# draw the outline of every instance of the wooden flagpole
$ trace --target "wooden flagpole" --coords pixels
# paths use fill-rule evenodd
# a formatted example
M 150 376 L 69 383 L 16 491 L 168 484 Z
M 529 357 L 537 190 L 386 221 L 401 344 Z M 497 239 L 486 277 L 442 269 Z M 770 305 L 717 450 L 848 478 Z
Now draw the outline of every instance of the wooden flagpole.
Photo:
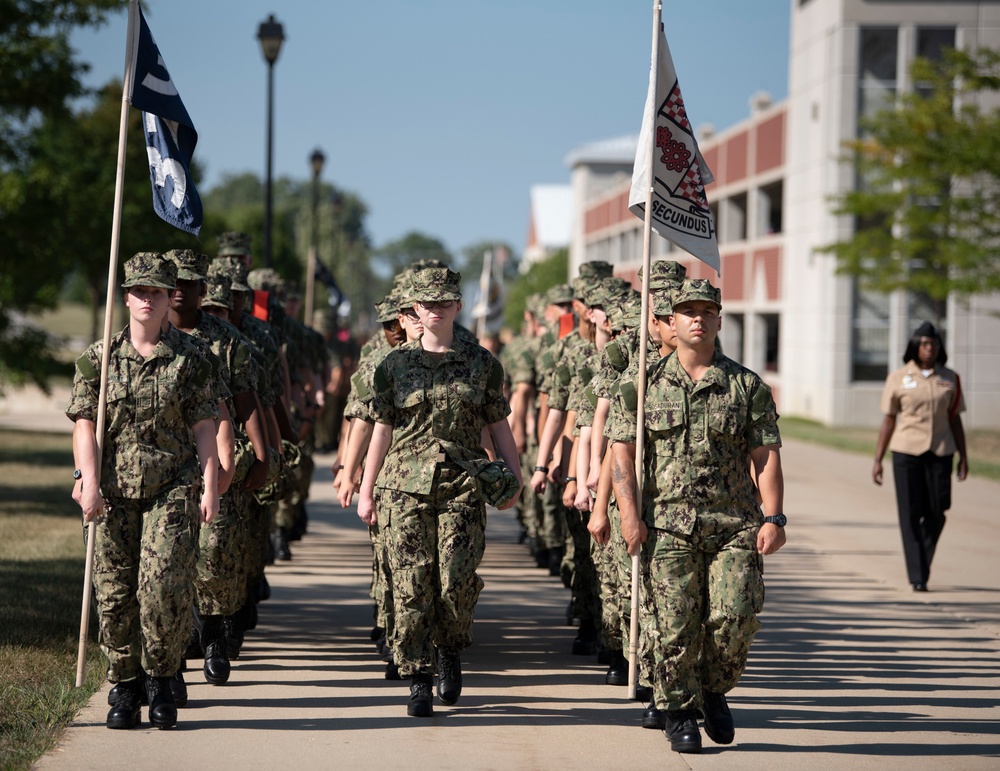
M 137 0 L 130 0 L 127 29 L 125 67 L 119 132 L 117 165 L 105 317 L 99 400 L 96 425 L 96 477 L 94 483 L 100 485 L 104 434 L 106 421 L 107 387 L 114 309 L 123 198 L 124 176 L 127 139 L 128 112 L 134 75 L 134 64 L 139 32 Z M 96 544 L 96 520 L 88 522 L 85 573 L 82 597 L 76 681 L 76 688 L 83 685 L 89 622 L 89 613 L 93 579 L 93 567 Z
M 659 47 L 662 7 L 660 0 L 653 0 L 653 24 L 649 92 L 652 102 L 651 119 L 652 124 L 649 128 L 644 218 L 642 282 L 641 293 L 641 319 L 639 333 L 639 369 L 636 436 L 636 503 L 638 515 L 642 517 L 642 500 L 644 457 L 644 405 L 647 382 L 647 348 L 650 299 L 649 291 L 651 262 L 652 200 L 654 188 L 655 129 L 657 109 L 656 99 L 659 64 Z M 635 698 L 638 682 L 637 654 L 638 650 L 640 572 L 640 559 L 638 551 L 632 558 L 631 605 L 629 640 L 629 662 L 628 695 L 631 700 Z

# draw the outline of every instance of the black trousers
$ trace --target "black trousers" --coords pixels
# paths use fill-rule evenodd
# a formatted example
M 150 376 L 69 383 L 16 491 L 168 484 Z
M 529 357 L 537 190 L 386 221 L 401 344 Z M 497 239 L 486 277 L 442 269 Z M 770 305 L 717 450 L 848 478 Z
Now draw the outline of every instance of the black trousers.
M 945 512 L 951 507 L 951 477 L 954 455 L 937 456 L 930 452 L 917 456 L 893 452 L 893 468 L 899 520 L 908 579 L 912 583 L 927 583 L 936 546 L 946 521 Z

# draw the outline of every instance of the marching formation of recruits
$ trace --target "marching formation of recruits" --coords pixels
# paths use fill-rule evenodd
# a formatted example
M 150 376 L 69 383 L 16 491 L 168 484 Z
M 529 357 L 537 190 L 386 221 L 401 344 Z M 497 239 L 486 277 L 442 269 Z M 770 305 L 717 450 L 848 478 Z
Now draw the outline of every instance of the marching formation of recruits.
M 608 686 L 628 685 L 628 650 L 636 648 L 642 727 L 664 730 L 675 752 L 701 751 L 700 717 L 711 740 L 728 745 L 736 730 L 725 698 L 744 670 L 763 604 L 763 558 L 785 543 L 777 412 L 769 389 L 758 376 L 721 354 L 721 296 L 707 280 L 686 280 L 683 266 L 666 260 L 651 264 L 649 318 L 642 318 L 640 295 L 604 262 L 585 262 L 576 281 L 528 298 L 522 331 L 495 357 L 455 320 L 461 308 L 460 275 L 437 261 L 423 261 L 402 272 L 376 311 L 383 330 L 361 350 L 343 413 L 333 486 L 345 509 L 358 494 L 358 515 L 369 528 L 372 546 L 373 640 L 386 663 L 386 679 L 409 680 L 408 715 L 432 716 L 435 675 L 439 703 L 453 706 L 462 694 L 461 653 L 472 644 L 472 620 L 483 582 L 476 573 L 485 549 L 486 505 L 515 509 L 533 560 L 570 589 L 567 622 L 579 624 L 569 651 L 604 662 Z M 223 684 L 269 590 L 263 569 L 271 562 L 291 559 L 290 544 L 306 530 L 305 502 L 312 473 L 313 426 L 330 386 L 324 339 L 298 321 L 297 294 L 271 269 L 250 271 L 249 237 L 228 232 L 215 259 L 186 250 L 138 254 L 124 266 L 129 325 L 113 340 L 100 485 L 96 481 L 101 343 L 79 358 L 68 415 L 74 422 L 75 488 L 86 521 L 99 522 L 95 580 L 102 648 L 109 659 L 109 728 L 135 727 L 145 702 L 153 726 L 171 727 L 186 696 L 183 659 L 201 659 L 207 682 Z M 647 357 L 642 470 L 635 473 L 641 345 Z M 631 641 L 632 564 L 639 555 L 638 640 Z
M 188 250 L 138 253 L 125 264 L 124 298 L 130 324 L 112 340 L 107 391 L 107 417 L 97 482 L 98 442 L 96 434 L 103 343 L 95 343 L 79 358 L 67 415 L 74 421 L 75 497 L 87 522 L 98 522 L 94 580 L 102 649 L 109 659 L 109 728 L 132 728 L 140 723 L 140 706 L 148 703 L 150 724 L 165 729 L 177 724 L 177 708 L 188 701 L 182 670 L 191 659 L 200 660 L 208 683 L 226 684 L 247 632 L 257 624 L 257 604 L 270 596 L 264 566 L 292 558 L 288 542 L 302 536 L 306 527 L 305 502 L 312 473 L 312 423 L 322 404 L 328 370 L 323 337 L 296 320 L 296 294 L 270 269 L 251 271 L 250 237 L 232 231 L 221 236 L 216 259 Z

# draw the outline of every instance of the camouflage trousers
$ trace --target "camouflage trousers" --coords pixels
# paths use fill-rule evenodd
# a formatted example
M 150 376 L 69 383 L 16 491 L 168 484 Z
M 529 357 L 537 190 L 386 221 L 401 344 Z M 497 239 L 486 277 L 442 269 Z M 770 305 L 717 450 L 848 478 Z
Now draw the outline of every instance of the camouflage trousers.
M 527 532 L 530 542 L 538 548 L 543 548 L 541 541 L 544 520 L 541 496 L 535 494 L 530 484 L 525 484 L 520 498 L 521 514 L 521 522 Z M 531 442 L 520 458 L 523 480 L 530 480 L 537 451 L 537 444 L 532 447 Z
M 756 550 L 756 528 L 745 528 L 741 517 L 699 514 L 693 534 L 684 535 L 651 528 L 643 551 L 644 573 L 655 620 L 650 629 L 654 661 L 653 684 L 656 706 L 662 710 L 698 709 L 702 704 L 702 689 L 723 694 L 734 688 L 746 666 L 750 646 L 760 625 L 757 616 L 762 611 L 764 595 L 762 558 Z
M 552 549 L 566 546 L 567 535 L 565 507 L 561 503 L 562 489 L 550 483 L 546 485 L 545 491 L 540 495 L 542 512 L 542 523 L 540 535 L 540 546 L 545 549 Z
M 376 610 L 376 625 L 385 630 L 387 638 L 391 643 L 393 625 L 392 621 L 393 615 L 392 604 L 393 600 L 391 572 L 389 565 L 388 545 L 389 537 L 387 533 L 387 529 L 383 523 L 377 522 L 369 531 L 373 552 L 370 595 L 375 604 Z
M 299 505 L 308 499 L 309 488 L 315 468 L 315 463 L 311 454 L 303 450 L 298 464 L 292 473 L 294 478 L 293 488 L 290 494 L 278 503 L 275 511 L 274 520 L 275 527 L 289 529 L 294 528 L 299 517 Z
M 404 677 L 436 671 L 435 647 L 461 651 L 471 646 L 473 614 L 484 581 L 475 573 L 484 555 L 486 512 L 477 485 L 470 476 L 453 463 L 438 463 L 430 495 L 417 495 L 396 490 L 380 489 L 376 503 L 378 514 L 387 524 L 392 590 L 394 626 L 392 644 L 394 659 Z
M 592 539 L 588 530 L 589 513 L 580 511 L 574 508 L 567 508 L 566 513 L 567 528 L 573 543 L 572 560 L 571 590 L 574 616 L 582 621 L 591 620 L 596 626 L 601 620 L 600 586 L 596 567 L 591 555 L 590 543 Z
M 628 553 L 627 546 L 621 533 L 621 519 L 613 495 L 609 505 L 609 518 L 611 526 L 610 541 L 602 548 L 605 572 L 602 576 L 602 618 L 606 635 L 611 642 L 617 640 L 625 657 L 629 657 L 631 642 L 632 557 Z M 639 614 L 637 649 L 637 663 L 639 671 L 639 684 L 652 687 L 652 674 L 654 667 L 653 654 L 650 642 L 650 627 L 654 619 L 650 592 L 641 584 L 638 610 Z M 609 628 L 617 623 L 617 632 Z
M 198 548 L 199 504 L 200 485 L 176 487 L 153 499 L 105 499 L 109 509 L 96 529 L 94 588 L 97 604 L 101 648 L 109 660 L 108 679 L 115 683 L 136 678 L 142 670 L 154 677 L 171 677 L 180 667 L 181 657 L 188 640 L 193 602 L 193 583 Z
M 202 616 L 229 615 L 235 613 L 244 602 L 246 592 L 245 541 L 246 524 L 243 520 L 246 501 L 250 496 L 238 487 L 234 485 L 220 499 L 220 511 L 212 523 L 201 526 L 199 536 L 199 549 L 195 587 L 198 613 Z

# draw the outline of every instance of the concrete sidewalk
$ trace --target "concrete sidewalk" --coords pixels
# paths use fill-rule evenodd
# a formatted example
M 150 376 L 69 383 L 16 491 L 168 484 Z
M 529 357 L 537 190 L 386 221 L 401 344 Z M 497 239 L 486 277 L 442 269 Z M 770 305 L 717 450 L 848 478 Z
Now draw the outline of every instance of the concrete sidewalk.
M 999 484 L 977 479 L 958 484 L 927 594 L 914 594 L 905 579 L 891 481 L 882 489 L 870 484 L 868 458 L 789 441 L 784 452 L 789 545 L 767 560 L 767 602 L 748 670 L 730 699 L 737 725 L 736 743 L 720 748 L 706 739 L 702 755 L 674 755 L 662 733 L 639 728 L 640 705 L 625 700 L 625 688 L 603 685 L 604 666 L 569 653 L 573 632 L 563 621 L 569 593 L 530 562 L 509 513 L 492 513 L 483 576 L 486 582 L 477 613 L 475 646 L 464 655 L 465 691 L 458 706 L 436 706 L 432 720 L 405 716 L 406 684 L 385 681 L 367 633 L 371 625 L 368 537 L 355 515 L 333 502 L 329 464 L 320 459 L 314 484 L 309 535 L 294 547 L 294 560 L 268 570 L 273 591 L 226 687 L 207 686 L 198 670 L 187 673 L 191 700 L 174 731 L 108 731 L 104 726 L 107 687 L 98 693 L 65 734 L 61 745 L 38 762 L 38 769 L 167 767 L 209 769 L 347 768 L 522 769 L 687 768 L 908 769 L 1000 767 L 1000 647 Z

